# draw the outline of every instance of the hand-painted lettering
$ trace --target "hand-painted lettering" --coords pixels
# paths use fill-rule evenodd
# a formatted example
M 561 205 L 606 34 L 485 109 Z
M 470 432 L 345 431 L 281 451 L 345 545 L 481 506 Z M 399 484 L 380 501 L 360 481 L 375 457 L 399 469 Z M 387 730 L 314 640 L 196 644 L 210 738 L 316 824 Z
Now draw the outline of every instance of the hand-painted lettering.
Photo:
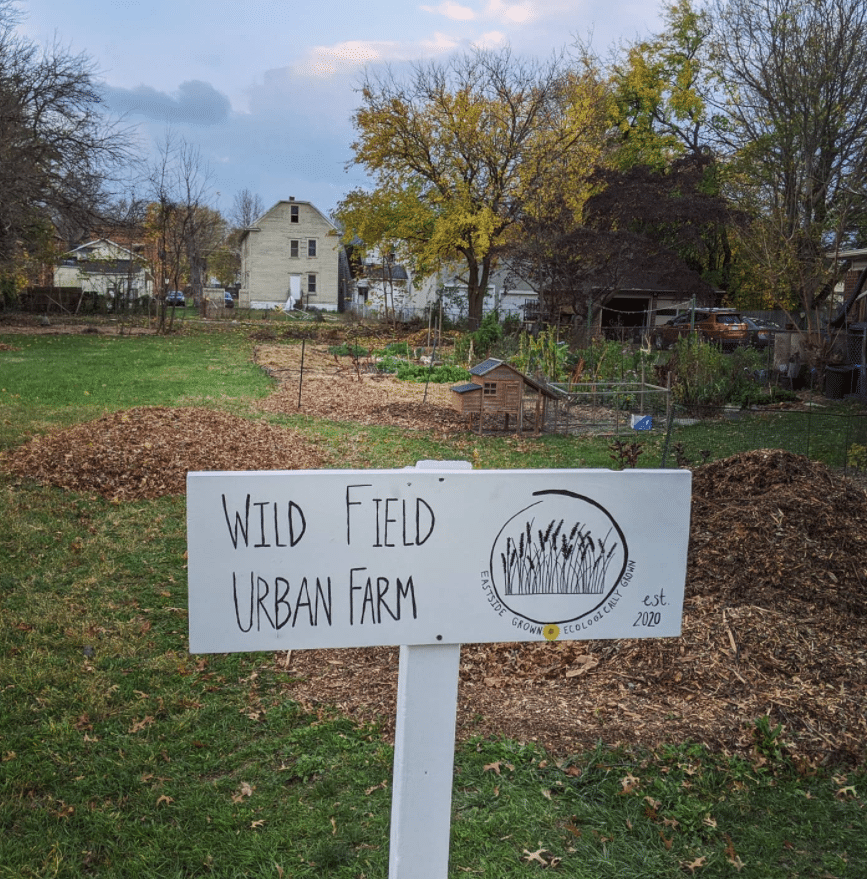
M 252 544 L 252 548 L 293 547 L 302 539 L 306 530 L 306 518 L 300 506 L 291 500 L 285 504 L 271 500 L 253 501 L 250 494 L 246 495 L 243 510 L 235 509 L 230 513 L 226 495 L 222 494 L 222 506 L 231 541 L 234 548 L 250 547 L 250 512 L 251 506 L 259 508 L 258 523 L 258 541 Z M 268 515 L 266 511 L 270 506 L 273 515 Z M 273 517 L 273 531 L 270 525 Z M 284 542 L 288 536 L 289 543 Z
M 279 631 L 291 622 L 292 629 L 300 623 L 315 627 L 321 624 L 332 625 L 332 611 L 333 605 L 331 577 L 315 577 L 315 588 L 312 578 L 302 577 L 293 590 L 293 583 L 285 577 L 277 576 L 272 581 L 251 571 L 248 584 L 244 576 L 240 581 L 237 572 L 232 573 L 232 582 L 235 617 L 239 630 L 246 633 L 254 629 L 258 632 L 267 629 Z M 307 614 L 301 613 L 306 608 Z
M 360 489 L 369 488 L 369 484 L 347 485 L 345 497 L 347 545 L 370 540 L 370 545 L 376 548 L 387 548 L 421 546 L 428 540 L 434 531 L 436 520 L 434 511 L 430 504 L 422 498 L 378 497 L 360 499 Z M 368 507 L 366 516 L 352 507 Z M 398 543 L 398 532 L 401 539 Z
M 350 625 L 370 623 L 381 624 L 386 615 L 396 622 L 405 617 L 408 603 L 411 607 L 412 620 L 417 618 L 418 610 L 413 577 L 409 576 L 405 581 L 398 577 L 394 579 L 393 586 L 390 578 L 383 576 L 365 576 L 366 567 L 350 569 L 349 596 L 349 613 Z

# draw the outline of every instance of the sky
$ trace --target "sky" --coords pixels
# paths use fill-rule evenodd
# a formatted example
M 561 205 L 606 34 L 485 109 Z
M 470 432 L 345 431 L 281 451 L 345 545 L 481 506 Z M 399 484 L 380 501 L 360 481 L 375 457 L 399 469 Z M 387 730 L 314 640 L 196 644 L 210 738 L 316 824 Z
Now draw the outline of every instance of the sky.
M 413 61 L 446 60 L 450 55 L 477 47 L 510 47 L 513 54 L 542 60 L 582 39 L 604 56 L 614 43 L 645 36 L 659 29 L 659 6 L 640 0 L 438 0 L 431 2 L 375 0 L 354 4 L 332 0 L 240 0 L 94 0 L 85 4 L 66 0 L 19 0 L 20 32 L 40 46 L 58 44 L 90 58 L 108 108 L 122 119 L 144 155 L 153 155 L 169 134 L 198 148 L 212 175 L 211 186 L 216 205 L 227 215 L 242 188 L 259 195 L 266 209 L 282 199 L 309 201 L 327 215 L 351 189 L 369 184 L 362 168 L 352 165 L 352 112 L 359 106 L 358 85 L 365 68 L 375 71 L 389 64 L 398 73 Z

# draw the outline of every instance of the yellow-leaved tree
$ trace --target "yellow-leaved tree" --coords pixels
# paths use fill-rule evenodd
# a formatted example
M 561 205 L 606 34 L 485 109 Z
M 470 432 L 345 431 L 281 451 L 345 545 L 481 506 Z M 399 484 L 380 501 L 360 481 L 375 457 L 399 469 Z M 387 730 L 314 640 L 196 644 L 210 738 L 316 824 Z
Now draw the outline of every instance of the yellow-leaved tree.
M 467 290 L 467 309 L 471 328 L 479 325 L 490 273 L 520 229 L 522 220 L 547 189 L 583 179 L 601 148 L 599 85 L 591 76 L 576 73 L 558 56 L 545 62 L 517 59 L 508 48 L 497 51 L 479 50 L 447 60 L 414 65 L 403 79 L 390 70 L 383 74 L 368 73 L 361 85 L 362 103 L 354 115 L 354 163 L 366 168 L 375 186 L 350 192 L 335 212 L 345 231 L 345 240 L 363 243 L 361 247 L 395 250 L 418 277 L 428 276 L 442 266 L 460 265 Z M 588 131 L 592 129 L 594 148 L 588 156 Z

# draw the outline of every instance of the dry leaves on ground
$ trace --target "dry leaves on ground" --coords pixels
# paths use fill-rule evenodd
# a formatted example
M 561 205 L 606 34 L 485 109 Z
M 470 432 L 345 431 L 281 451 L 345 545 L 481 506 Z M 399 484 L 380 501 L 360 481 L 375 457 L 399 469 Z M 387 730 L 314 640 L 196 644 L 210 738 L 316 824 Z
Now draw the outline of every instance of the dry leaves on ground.
M 113 500 L 131 500 L 185 493 L 187 471 L 223 470 L 316 469 L 322 465 L 322 458 L 309 439 L 291 430 L 255 423 L 240 417 L 210 410 L 191 408 L 142 407 L 119 412 L 42 437 L 37 437 L 6 454 L 3 463 L 9 471 L 69 490 L 98 493 Z

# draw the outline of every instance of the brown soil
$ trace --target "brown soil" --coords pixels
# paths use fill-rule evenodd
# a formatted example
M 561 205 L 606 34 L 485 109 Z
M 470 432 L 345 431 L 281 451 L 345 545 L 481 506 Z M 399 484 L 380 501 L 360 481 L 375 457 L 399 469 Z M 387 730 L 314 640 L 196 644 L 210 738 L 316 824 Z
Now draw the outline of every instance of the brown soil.
M 478 645 L 463 645 L 458 720 L 458 738 L 487 735 L 537 741 L 559 755 L 600 741 L 654 746 L 663 742 L 698 741 L 730 751 L 750 749 L 754 719 L 763 714 L 784 725 L 783 737 L 795 754 L 861 761 L 867 736 L 867 562 L 867 493 L 822 466 L 783 451 L 763 449 L 704 466 L 695 471 L 683 635 L 678 639 Z M 309 468 L 327 465 L 309 441 L 292 432 L 205 409 L 133 409 L 25 443 L 0 460 L 3 469 L 71 490 L 90 491 L 121 500 L 182 493 L 187 470 Z M 398 660 L 397 649 L 298 651 L 275 656 L 275 666 L 286 671 L 286 694 L 310 707 L 334 706 L 359 721 L 379 720 L 388 736 L 393 722 Z M 302 410 L 305 414 L 438 430 L 457 429 L 446 404 L 421 406 L 422 385 L 407 389 L 392 381 L 358 374 L 350 363 L 320 359 L 302 385 Z M 257 360 L 284 382 L 264 408 L 297 412 L 298 370 L 263 346 Z

